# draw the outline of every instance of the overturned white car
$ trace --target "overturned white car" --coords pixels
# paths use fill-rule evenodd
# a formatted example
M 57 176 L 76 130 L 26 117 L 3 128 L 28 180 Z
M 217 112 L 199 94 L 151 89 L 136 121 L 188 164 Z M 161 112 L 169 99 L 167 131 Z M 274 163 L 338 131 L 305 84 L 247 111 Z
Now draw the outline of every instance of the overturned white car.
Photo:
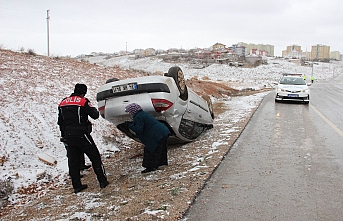
M 168 142 L 189 142 L 200 136 L 205 130 L 213 127 L 213 121 L 214 117 L 212 103 L 209 96 L 201 97 L 186 86 L 184 76 L 182 70 L 176 66 L 170 68 L 168 72 L 163 76 L 149 76 L 120 80 L 114 78 L 110 79 L 98 89 L 97 94 L 98 108 L 103 118 L 111 122 L 120 130 L 128 136 L 135 140 L 139 141 L 135 134 L 125 126 L 125 121 L 132 121 L 131 116 L 125 111 L 125 107 L 131 103 L 137 103 L 141 106 L 143 110 L 149 113 L 158 120 L 166 125 L 172 133 Z

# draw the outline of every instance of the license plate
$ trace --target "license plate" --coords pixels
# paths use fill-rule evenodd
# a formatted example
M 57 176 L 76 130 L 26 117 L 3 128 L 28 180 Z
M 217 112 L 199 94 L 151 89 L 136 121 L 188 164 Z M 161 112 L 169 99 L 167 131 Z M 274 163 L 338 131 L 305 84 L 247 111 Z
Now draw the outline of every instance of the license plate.
M 112 93 L 120 92 L 124 91 L 135 90 L 137 89 L 137 83 L 131 83 L 127 84 L 115 86 L 112 87 Z
M 297 94 L 288 94 L 288 97 L 299 97 L 299 95 Z

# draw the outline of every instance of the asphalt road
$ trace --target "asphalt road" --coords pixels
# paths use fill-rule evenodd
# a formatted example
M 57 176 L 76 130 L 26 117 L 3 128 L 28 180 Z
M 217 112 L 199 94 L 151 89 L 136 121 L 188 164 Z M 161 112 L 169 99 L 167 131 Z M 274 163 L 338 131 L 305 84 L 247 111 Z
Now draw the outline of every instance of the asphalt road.
M 342 118 L 343 102 L 343 77 L 340 76 L 329 82 L 315 82 L 311 87 L 310 105 L 295 103 L 274 103 L 274 92 L 266 96 L 246 127 L 223 161 L 214 173 L 185 216 L 184 220 L 198 221 L 233 220 L 272 220 L 285 221 L 295 220 L 299 221 L 318 220 L 343 220 L 343 122 Z

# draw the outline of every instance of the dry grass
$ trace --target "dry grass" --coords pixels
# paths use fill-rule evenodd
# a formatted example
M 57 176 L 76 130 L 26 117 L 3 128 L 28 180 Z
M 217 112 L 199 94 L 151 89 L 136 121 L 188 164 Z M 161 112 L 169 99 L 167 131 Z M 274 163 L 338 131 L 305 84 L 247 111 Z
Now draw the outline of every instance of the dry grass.
M 82 212 L 90 215 L 92 220 L 179 220 L 210 177 L 215 168 L 219 165 L 223 157 L 228 151 L 248 121 L 248 117 L 234 126 L 237 130 L 225 139 L 220 136 L 220 127 L 215 125 L 214 129 L 208 131 L 196 141 L 185 145 L 170 146 L 168 150 L 169 165 L 148 174 L 140 174 L 140 167 L 142 159 L 137 153 L 142 153 L 142 145 L 134 142 L 130 148 L 124 149 L 104 161 L 105 167 L 109 177 L 110 185 L 102 190 L 98 187 L 93 171 L 88 171 L 83 179 L 83 183 L 87 183 L 90 187 L 84 193 L 73 194 L 69 179 L 65 177 L 65 185 L 56 187 L 52 186 L 50 191 L 45 195 L 25 205 L 18 207 L 8 207 L 3 215 L 4 220 L 43 220 L 69 219 L 77 212 Z M 215 152 L 209 154 L 213 143 L 220 139 L 227 144 L 216 147 Z M 88 204 L 97 204 L 97 206 L 89 208 Z M 218 126 L 223 122 L 217 122 Z
M 128 148 L 123 148 L 103 161 L 107 172 L 110 185 L 101 191 L 93 172 L 88 170 L 81 181 L 89 185 L 88 189 L 78 194 L 74 194 L 68 177 L 64 175 L 64 185 L 57 185 L 52 181 L 41 186 L 31 186 L 22 196 L 22 202 L 18 205 L 11 205 L 4 208 L 0 216 L 1 220 L 57 220 L 61 219 L 76 220 L 179 220 L 187 210 L 189 206 L 203 187 L 241 132 L 250 118 L 250 115 L 237 122 L 230 122 L 230 119 L 217 119 L 213 128 L 194 142 L 183 145 L 175 145 L 168 148 L 169 165 L 147 174 L 141 174 L 142 152 L 142 145 L 133 141 Z M 200 94 L 206 94 L 218 98 L 222 98 L 229 94 L 240 93 L 225 83 L 206 82 L 196 79 L 192 79 L 186 82 L 189 87 Z M 55 66 L 68 61 L 68 67 L 72 67 L 73 71 L 84 70 L 96 69 L 100 67 L 86 63 L 82 63 L 71 60 L 56 60 L 46 59 L 45 65 Z M 117 68 L 104 68 L 98 71 L 103 73 L 102 78 L 113 76 L 114 71 L 119 76 L 133 77 L 138 73 L 121 70 Z M 214 115 L 224 113 L 228 109 L 223 103 L 217 102 L 214 106 Z M 223 125 L 230 124 L 236 130 L 225 137 L 221 136 Z M 12 66 L 0 74 L 9 74 L 25 66 L 21 65 L 15 66 L 14 62 Z M 43 84 L 46 79 L 40 79 L 40 75 L 32 74 L 31 78 L 35 78 L 38 84 Z M 8 52 L 14 58 L 18 59 L 22 55 Z M 212 144 L 219 140 L 223 143 L 214 148 Z M 66 81 L 65 76 L 61 76 L 61 81 Z M 27 70 L 28 74 L 32 73 L 33 69 Z M 35 196 L 35 200 L 30 199 L 30 195 Z M 13 86 L 18 80 L 13 79 Z M 7 88 L 12 86 L 6 84 Z M 33 93 L 31 90 L 26 93 Z

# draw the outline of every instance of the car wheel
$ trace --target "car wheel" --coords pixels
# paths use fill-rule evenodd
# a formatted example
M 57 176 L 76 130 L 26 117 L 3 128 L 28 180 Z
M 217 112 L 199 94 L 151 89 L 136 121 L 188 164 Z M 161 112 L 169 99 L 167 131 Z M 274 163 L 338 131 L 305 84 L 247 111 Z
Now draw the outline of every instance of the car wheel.
M 169 70 L 167 76 L 172 77 L 176 83 L 181 96 L 184 96 L 182 95 L 186 94 L 187 90 L 185 82 L 184 75 L 180 67 L 176 66 L 169 68 Z
M 116 81 L 120 81 L 119 80 L 118 78 L 110 78 L 112 79 L 108 79 L 106 82 L 106 84 L 109 83 Z
M 207 95 L 203 95 L 202 97 L 207 103 L 211 117 L 212 117 L 213 120 L 214 118 L 213 105 L 211 100 L 209 96 Z

